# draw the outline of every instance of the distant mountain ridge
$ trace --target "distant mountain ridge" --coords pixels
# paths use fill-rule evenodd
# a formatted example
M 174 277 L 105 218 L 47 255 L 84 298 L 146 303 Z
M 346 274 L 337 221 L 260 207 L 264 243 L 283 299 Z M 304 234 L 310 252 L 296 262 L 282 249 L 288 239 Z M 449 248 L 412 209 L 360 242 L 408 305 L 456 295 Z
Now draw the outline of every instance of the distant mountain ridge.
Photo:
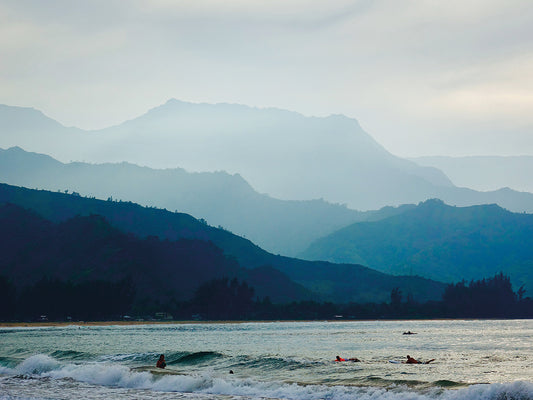
M 453 181 L 455 185 L 462 187 L 468 187 L 476 190 L 485 191 L 495 190 L 500 188 L 507 187 L 517 191 L 533 192 L 533 180 L 531 176 L 531 171 L 533 171 L 533 156 L 472 156 L 464 157 L 429 156 L 425 157 L 410 158 L 411 160 L 421 165 L 434 167 L 441 170 Z
M 17 147 L 4 150 L 0 149 L 0 182 L 32 188 L 75 191 L 83 195 L 92 196 L 102 199 L 112 198 L 133 201 L 140 204 L 185 212 L 216 226 L 221 226 L 241 236 L 245 236 L 261 247 L 273 253 L 291 256 L 298 256 L 314 241 L 355 222 L 380 219 L 402 211 L 392 208 L 363 212 L 352 210 L 343 205 L 331 204 L 322 200 L 296 201 L 278 200 L 257 192 L 239 175 L 230 175 L 224 172 L 206 173 L 189 173 L 182 169 L 155 170 L 126 163 L 114 164 L 61 163 L 46 155 L 27 152 Z M 512 208 L 519 208 L 519 198 L 516 193 L 504 189 L 493 193 L 491 198 L 500 199 Z M 482 194 L 466 190 L 475 194 L 472 202 Z M 526 193 L 521 193 L 525 199 L 533 196 Z M 510 203 L 512 199 L 518 200 L 516 204 Z
M 293 112 L 276 109 L 262 109 L 230 104 L 199 104 L 182 102 L 173 99 L 141 116 L 119 125 L 95 131 L 86 131 L 61 126 L 33 109 L 4 106 L 0 109 L 0 126 L 5 126 L 0 137 L 0 148 L 19 146 L 29 151 L 47 154 L 63 162 L 80 161 L 95 163 L 126 162 L 157 168 L 178 167 L 197 172 L 226 171 L 231 174 L 238 173 L 258 191 L 279 199 L 299 200 L 322 199 L 333 203 L 346 204 L 350 208 L 360 210 L 374 210 L 385 206 L 415 203 L 431 198 L 442 198 L 446 203 L 460 206 L 496 203 L 510 210 L 518 212 L 533 212 L 533 194 L 504 190 L 489 192 L 477 192 L 471 189 L 455 187 L 442 171 L 432 167 L 423 167 L 411 161 L 397 157 L 388 152 L 361 128 L 357 120 L 338 115 L 323 118 L 309 117 Z M 35 122 L 29 125 L 21 122 L 27 117 Z M 4 124 L 6 118 L 10 123 Z
M 298 113 L 275 109 L 258 109 L 240 105 L 220 104 L 195 104 L 171 100 L 137 118 L 116 126 L 96 131 L 82 131 L 75 128 L 39 129 L 35 126 L 33 131 L 10 124 L 7 128 L 10 140 L 0 139 L 0 147 L 20 146 L 26 150 L 44 153 L 65 162 L 73 160 L 92 162 L 127 162 L 159 168 L 180 167 L 192 171 L 224 171 L 240 174 L 259 191 L 281 199 L 304 200 L 322 198 L 335 203 L 346 203 L 357 209 L 374 209 L 394 203 L 407 203 L 410 197 L 396 192 L 402 187 L 420 187 L 436 185 L 450 185 L 448 179 L 437 169 L 419 167 L 415 163 L 393 156 L 363 131 L 356 120 L 337 115 L 324 118 L 306 117 Z M 34 118 L 35 110 L 11 107 L 9 114 L 21 113 L 19 121 L 28 113 Z M 41 123 L 48 126 L 52 123 L 41 114 Z M 385 198 L 395 192 L 397 201 L 392 202 Z
M 6 147 L 21 146 L 27 148 L 41 148 L 50 151 L 57 150 L 58 142 L 67 149 L 75 148 L 86 139 L 86 132 L 80 129 L 72 127 L 65 127 L 58 122 L 46 116 L 40 111 L 33 108 L 19 107 L 9 106 L 0 104 L 0 140 L 2 144 L 0 147 Z M 63 155 L 68 156 L 66 152 L 62 152 Z
M 204 173 L 189 173 L 182 169 L 155 170 L 126 163 L 114 164 L 61 163 L 46 155 L 26 152 L 18 147 L 5 150 L 0 149 L 0 182 L 27 187 L 51 190 L 66 190 L 103 199 L 112 198 L 132 201 L 143 205 L 160 207 L 190 214 L 215 226 L 221 226 L 249 239 L 267 250 L 284 255 L 292 256 L 302 251 L 313 241 L 353 222 L 368 218 L 377 212 L 359 212 L 340 205 L 329 204 L 322 200 L 298 201 L 279 200 L 256 192 L 240 175 L 230 175 L 224 172 Z
M 502 272 L 510 276 L 515 286 L 524 285 L 529 293 L 533 292 L 533 214 L 512 213 L 496 205 L 461 207 L 448 206 L 439 200 L 428 200 L 414 208 L 393 216 L 376 221 L 355 223 L 313 243 L 300 257 L 307 259 L 349 263 L 361 263 L 386 273 L 416 275 L 447 282 L 457 282 L 463 279 L 469 280 L 492 276 L 497 273 Z
M 54 224 L 28 210 L 12 204 L 0 204 L 0 235 L 3 239 L 0 245 L 1 260 L 0 265 L 0 275 L 7 277 L 20 289 L 34 284 L 43 279 L 66 281 L 76 284 L 88 281 L 115 282 L 128 279 L 134 284 L 137 298 L 151 303 L 189 300 L 200 285 L 211 279 L 236 278 L 245 280 L 254 287 L 259 297 L 269 296 L 275 301 L 291 301 L 314 298 L 313 294 L 272 268 L 260 268 L 253 271 L 241 268 L 235 260 L 224 256 L 221 250 L 211 242 L 195 239 L 181 239 L 176 241 L 160 240 L 154 237 L 140 238 L 115 229 L 100 215 L 76 216 Z
M 339 303 L 354 302 L 376 302 L 389 301 L 392 288 L 401 288 L 404 294 L 411 293 L 417 301 L 438 300 L 443 293 L 445 284 L 417 277 L 399 276 L 392 276 L 358 265 L 340 265 L 323 262 L 312 262 L 274 255 L 263 250 L 249 241 L 224 230 L 212 227 L 186 214 L 171 212 L 155 208 L 146 208 L 130 202 L 105 201 L 83 197 L 77 195 L 30 189 L 0 184 L 0 203 L 11 203 L 36 212 L 44 218 L 57 223 L 78 216 L 102 215 L 115 228 L 135 234 L 142 238 L 153 236 L 168 240 L 195 239 L 210 241 L 222 250 L 225 256 L 235 258 L 239 265 L 250 270 L 248 274 L 259 274 L 264 285 L 268 285 L 269 279 L 274 288 L 279 280 L 272 280 L 269 276 L 277 271 L 285 275 L 294 283 L 314 293 L 321 299 Z

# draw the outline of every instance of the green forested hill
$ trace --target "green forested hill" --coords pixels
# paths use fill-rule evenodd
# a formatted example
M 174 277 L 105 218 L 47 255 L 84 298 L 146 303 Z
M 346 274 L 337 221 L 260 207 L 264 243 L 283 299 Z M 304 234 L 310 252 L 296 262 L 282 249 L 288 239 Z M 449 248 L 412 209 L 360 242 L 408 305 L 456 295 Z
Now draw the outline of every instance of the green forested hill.
M 400 288 L 404 294 L 412 294 L 415 300 L 423 301 L 440 298 L 444 290 L 444 284 L 416 277 L 398 277 L 385 274 L 360 265 L 339 265 L 326 262 L 313 262 L 273 255 L 263 250 L 249 241 L 224 230 L 212 227 L 186 214 L 171 212 L 159 209 L 142 207 L 136 204 L 128 202 L 105 201 L 81 197 L 77 195 L 29 189 L 0 184 L 0 203 L 10 202 L 34 211 L 41 216 L 54 222 L 62 222 L 76 216 L 102 215 L 114 228 L 145 238 L 153 236 L 172 241 L 182 239 L 198 239 L 211 242 L 223 251 L 225 256 L 234 257 L 240 266 L 249 269 L 248 276 L 254 276 L 265 286 L 261 293 L 266 293 L 267 287 L 275 294 L 272 298 L 287 299 L 287 294 L 275 293 L 283 288 L 288 289 L 294 298 L 301 295 L 286 283 L 282 284 L 271 278 L 276 275 L 284 274 L 297 284 L 316 294 L 319 299 L 337 302 L 364 301 L 389 301 L 392 288 Z
M 274 253 L 293 256 L 303 250 L 313 241 L 353 222 L 365 219 L 369 213 L 352 210 L 343 205 L 329 203 L 323 200 L 294 201 L 276 199 L 256 191 L 238 174 L 229 174 L 223 171 L 213 172 L 191 173 L 180 168 L 164 169 L 154 169 L 127 163 L 104 164 L 74 163 L 62 163 L 46 155 L 28 152 L 15 147 L 5 150 L 0 149 L 0 160 L 1 182 L 19 186 L 56 191 L 60 189 L 102 199 L 112 198 L 132 201 L 138 204 L 176 210 L 206 220 L 213 226 L 222 226 L 239 235 L 248 238 L 263 248 Z
M 195 239 L 180 239 L 176 241 L 161 240 L 153 236 L 142 238 L 122 232 L 111 226 L 101 215 L 76 216 L 59 223 L 53 223 L 32 212 L 12 204 L 2 204 L 0 208 L 0 252 L 2 256 L 0 263 L 0 274 L 8 278 L 20 289 L 33 285 L 45 278 L 76 284 L 87 282 L 117 282 L 127 279 L 131 280 L 139 299 L 148 299 L 152 302 L 167 302 L 173 299 L 180 301 L 190 299 L 198 287 L 204 282 L 225 277 L 245 280 L 256 289 L 258 297 L 269 296 L 275 301 L 286 301 L 313 298 L 311 293 L 282 274 L 271 269 L 256 273 L 240 267 L 235 259 L 225 256 L 222 251 L 211 242 Z M 264 279 L 264 275 L 268 275 L 270 279 Z
M 378 221 L 357 223 L 347 227 L 313 243 L 301 257 L 308 259 L 336 262 L 361 263 L 386 273 L 416 275 L 447 282 L 476 279 L 492 276 L 501 271 L 510 276 L 515 286 L 525 285 L 530 294 L 533 289 L 533 214 L 513 213 L 494 205 L 459 207 L 449 206 L 438 200 L 428 200 L 415 208 L 398 215 Z

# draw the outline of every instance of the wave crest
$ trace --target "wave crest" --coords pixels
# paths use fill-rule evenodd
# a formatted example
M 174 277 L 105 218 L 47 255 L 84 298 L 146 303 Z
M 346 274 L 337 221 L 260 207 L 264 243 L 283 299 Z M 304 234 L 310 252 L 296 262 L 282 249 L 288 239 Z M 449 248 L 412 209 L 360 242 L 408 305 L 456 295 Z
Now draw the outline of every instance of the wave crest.
M 533 383 L 523 381 L 499 384 L 480 384 L 467 387 L 450 389 L 445 386 L 455 386 L 449 382 L 444 382 L 430 388 L 417 389 L 398 383 L 387 386 L 357 386 L 304 384 L 277 382 L 263 382 L 248 378 L 243 378 L 232 375 L 218 375 L 211 371 L 198 374 L 181 375 L 167 374 L 165 369 L 160 375 L 144 371 L 134 371 L 123 365 L 104 362 L 95 362 L 79 364 L 70 363 L 64 364 L 47 355 L 39 354 L 28 358 L 13 369 L 9 369 L 13 375 L 31 375 L 36 378 L 59 379 L 68 379 L 95 385 L 166 392 L 174 392 L 232 396 L 243 396 L 247 398 L 264 398 L 298 400 L 353 400 L 435 400 L 531 400 L 533 396 Z M 220 357 L 219 353 L 191 353 L 192 359 L 204 360 L 209 357 Z
M 59 367 L 59 362 L 53 358 L 49 356 L 42 354 L 37 354 L 30 357 L 26 359 L 20 364 L 15 368 L 16 372 L 23 375 L 37 375 L 45 373 L 55 369 Z

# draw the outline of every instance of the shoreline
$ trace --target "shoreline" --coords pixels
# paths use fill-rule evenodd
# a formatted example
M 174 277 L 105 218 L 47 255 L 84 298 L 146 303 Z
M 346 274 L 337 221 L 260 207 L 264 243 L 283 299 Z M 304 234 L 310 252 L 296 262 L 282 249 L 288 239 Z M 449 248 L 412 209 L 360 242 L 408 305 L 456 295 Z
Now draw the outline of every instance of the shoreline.
M 44 321 L 22 322 L 0 322 L 0 328 L 51 327 L 82 326 L 117 326 L 154 325 L 172 325 L 195 324 L 236 324 L 253 323 L 304 322 L 321 322 L 325 323 L 342 322 L 362 322 L 377 321 L 390 322 L 395 321 L 399 322 L 420 321 L 464 321 L 487 320 L 523 320 L 529 318 L 438 318 L 434 319 L 367 319 L 357 320 L 353 319 L 339 320 L 335 319 L 327 320 L 231 320 L 171 320 L 167 321 L 157 320 L 133 321 L 116 320 L 112 321 Z
M 24 322 L 0 322 L 0 328 L 13 327 L 15 328 L 20 327 L 53 327 L 76 326 L 111 326 L 118 325 L 122 326 L 135 325 L 150 325 L 173 324 L 185 324 L 208 323 L 238 323 L 242 321 L 193 321 L 195 320 L 187 321 L 129 321 L 118 320 L 114 321 L 46 321 Z

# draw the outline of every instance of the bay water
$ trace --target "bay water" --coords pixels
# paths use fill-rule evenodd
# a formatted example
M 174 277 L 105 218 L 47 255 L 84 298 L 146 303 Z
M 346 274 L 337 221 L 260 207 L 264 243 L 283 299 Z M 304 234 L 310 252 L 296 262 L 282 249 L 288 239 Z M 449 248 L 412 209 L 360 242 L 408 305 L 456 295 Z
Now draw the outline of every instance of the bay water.
M 533 399 L 533 320 L 437 320 L 433 321 L 329 321 L 295 322 L 195 323 L 96 326 L 86 324 L 51 327 L 0 327 L 0 399 L 289 399 L 294 400 L 343 399 L 358 399 L 529 400 Z M 435 360 L 428 364 L 402 364 L 408 354 L 421 361 Z M 154 368 L 160 353 L 165 355 L 167 366 L 164 370 Z M 358 358 L 360 362 L 334 362 L 337 355 L 343 358 Z

